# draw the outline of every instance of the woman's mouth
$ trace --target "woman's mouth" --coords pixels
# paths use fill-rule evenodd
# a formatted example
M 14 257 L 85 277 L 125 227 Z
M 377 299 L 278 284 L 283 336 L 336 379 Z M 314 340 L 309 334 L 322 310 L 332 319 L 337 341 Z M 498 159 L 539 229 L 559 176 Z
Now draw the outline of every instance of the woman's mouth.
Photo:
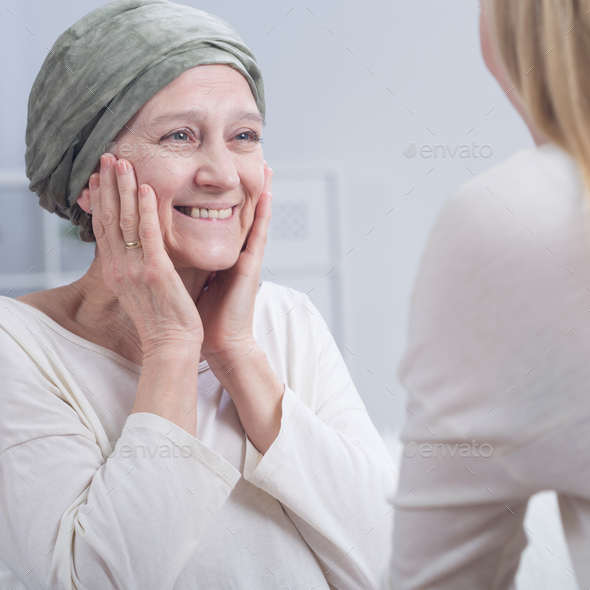
M 194 219 L 210 219 L 208 220 L 218 219 L 222 220 L 227 219 L 232 216 L 234 207 L 223 209 L 216 209 L 181 206 L 175 206 L 174 208 L 181 213 Z

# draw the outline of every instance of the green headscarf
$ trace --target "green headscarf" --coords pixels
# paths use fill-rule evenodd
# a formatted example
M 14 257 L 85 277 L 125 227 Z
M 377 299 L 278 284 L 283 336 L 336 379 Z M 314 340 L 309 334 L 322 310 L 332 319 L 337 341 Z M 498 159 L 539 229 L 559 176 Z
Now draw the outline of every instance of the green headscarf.
M 135 113 L 152 97 L 185 71 L 197 65 L 214 64 L 230 64 L 243 74 L 248 81 L 261 114 L 266 115 L 262 75 L 254 57 L 233 28 L 220 18 L 187 6 L 164 0 L 115 0 L 87 14 L 59 37 L 48 54 L 34 83 L 29 97 L 26 136 L 26 174 L 30 181 L 29 189 L 38 193 L 40 205 L 79 226 L 79 237 L 84 241 L 94 241 L 91 218 L 74 205 L 107 146 Z

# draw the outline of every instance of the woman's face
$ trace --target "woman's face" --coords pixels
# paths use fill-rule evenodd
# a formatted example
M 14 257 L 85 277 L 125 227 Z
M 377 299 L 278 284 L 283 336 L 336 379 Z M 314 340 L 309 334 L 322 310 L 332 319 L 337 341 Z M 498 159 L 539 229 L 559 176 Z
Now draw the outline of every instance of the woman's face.
M 251 228 L 257 203 L 263 187 L 265 163 L 260 142 L 263 122 L 247 80 L 236 70 L 227 65 L 204 65 L 189 69 L 150 99 L 132 118 L 115 139 L 116 149 L 111 149 L 118 159 L 124 158 L 133 164 L 138 184 L 150 184 L 157 196 L 159 219 L 165 248 L 176 268 L 196 268 L 209 271 L 226 269 L 234 265 Z
M 480 0 L 480 18 L 479 25 L 482 56 L 487 67 L 490 72 L 495 77 L 506 94 L 512 86 L 507 76 L 504 71 L 498 54 L 498 50 L 494 42 L 491 30 L 491 20 L 492 0 Z

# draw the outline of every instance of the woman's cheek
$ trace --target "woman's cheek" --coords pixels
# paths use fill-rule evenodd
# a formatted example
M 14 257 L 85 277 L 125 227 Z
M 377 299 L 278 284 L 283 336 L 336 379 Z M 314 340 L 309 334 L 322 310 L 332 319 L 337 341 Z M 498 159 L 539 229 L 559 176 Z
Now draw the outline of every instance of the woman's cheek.
M 256 185 L 253 190 L 254 200 L 255 201 L 254 206 L 256 206 L 264 188 L 265 176 L 265 165 L 262 159 L 261 162 L 257 164 Z
M 247 200 L 242 211 L 241 220 L 242 230 L 245 234 L 249 233 L 253 225 L 255 214 L 256 207 L 258 200 L 258 196 L 253 196 Z
M 266 167 L 262 150 L 258 145 L 258 149 L 252 153 L 249 159 L 248 166 L 244 171 L 247 176 L 251 181 L 250 187 L 253 194 L 258 198 L 264 188 L 265 170 Z

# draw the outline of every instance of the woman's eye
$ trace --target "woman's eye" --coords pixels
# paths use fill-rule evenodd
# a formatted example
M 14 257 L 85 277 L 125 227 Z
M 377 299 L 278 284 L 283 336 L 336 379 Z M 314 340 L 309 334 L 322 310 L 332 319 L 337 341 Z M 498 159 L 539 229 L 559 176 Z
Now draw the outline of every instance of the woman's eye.
M 235 139 L 242 141 L 248 141 L 259 142 L 262 140 L 261 139 L 256 133 L 252 132 L 242 132 L 235 136 Z
M 184 139 L 179 139 L 179 141 L 184 141 L 189 138 L 187 133 L 183 131 L 178 131 L 180 132 L 175 132 L 169 135 L 168 137 L 175 139 L 176 139 L 176 136 L 184 136 Z

